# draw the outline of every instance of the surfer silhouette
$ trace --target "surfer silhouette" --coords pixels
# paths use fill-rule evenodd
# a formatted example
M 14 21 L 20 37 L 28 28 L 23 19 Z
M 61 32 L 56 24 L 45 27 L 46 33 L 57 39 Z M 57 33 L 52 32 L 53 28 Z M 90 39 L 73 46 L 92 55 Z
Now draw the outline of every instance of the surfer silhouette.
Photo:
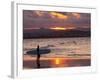
M 39 44 L 37 47 L 37 68 L 40 68 L 40 53 Z

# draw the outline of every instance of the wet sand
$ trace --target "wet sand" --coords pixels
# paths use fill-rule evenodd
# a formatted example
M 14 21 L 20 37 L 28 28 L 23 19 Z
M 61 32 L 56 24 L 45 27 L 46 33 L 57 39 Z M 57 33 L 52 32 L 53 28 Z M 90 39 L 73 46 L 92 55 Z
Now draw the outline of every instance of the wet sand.
M 57 68 L 61 67 L 59 68 L 68 67 L 72 67 L 85 66 L 90 66 L 91 65 L 91 61 L 90 57 L 81 58 L 77 57 L 79 58 L 49 58 L 41 57 L 40 60 L 40 68 Z M 23 66 L 24 69 L 37 69 L 36 58 L 37 57 L 33 57 L 28 55 L 24 55 Z M 58 61 L 60 63 L 55 63 Z

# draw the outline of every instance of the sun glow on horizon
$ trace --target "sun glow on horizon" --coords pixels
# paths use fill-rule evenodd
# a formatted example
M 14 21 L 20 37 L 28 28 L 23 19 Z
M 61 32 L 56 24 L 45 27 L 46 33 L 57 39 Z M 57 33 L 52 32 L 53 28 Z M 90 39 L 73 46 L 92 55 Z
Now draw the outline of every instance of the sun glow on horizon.
M 75 27 L 66 27 L 68 28 L 62 27 L 53 27 L 49 29 L 56 30 L 68 30 L 75 29 Z
M 49 29 L 58 30 L 66 30 L 66 28 L 62 27 L 54 27 Z

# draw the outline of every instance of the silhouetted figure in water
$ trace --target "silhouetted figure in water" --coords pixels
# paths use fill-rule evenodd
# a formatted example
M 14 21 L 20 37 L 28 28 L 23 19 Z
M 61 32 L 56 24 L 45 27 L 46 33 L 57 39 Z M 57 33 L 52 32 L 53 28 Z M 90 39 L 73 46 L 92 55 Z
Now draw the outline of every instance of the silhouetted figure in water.
M 39 50 L 40 52 L 39 46 L 38 44 L 37 49 L 37 68 L 40 68 L 40 53 Z

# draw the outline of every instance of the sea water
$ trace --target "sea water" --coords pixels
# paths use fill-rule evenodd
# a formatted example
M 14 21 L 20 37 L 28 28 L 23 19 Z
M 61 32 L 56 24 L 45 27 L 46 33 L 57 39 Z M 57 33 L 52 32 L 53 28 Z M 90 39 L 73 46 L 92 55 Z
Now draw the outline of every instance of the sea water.
M 27 54 L 27 52 L 33 49 L 36 49 L 39 44 L 40 49 L 41 48 L 48 49 L 50 49 L 50 53 L 40 55 L 43 57 L 89 57 L 91 53 L 91 44 L 90 37 L 78 37 L 76 38 L 45 38 L 41 39 L 43 38 L 39 39 L 24 39 L 23 42 L 23 51 L 24 49 L 23 53 L 24 52 L 23 54 Z M 35 56 L 37 55 L 32 55 Z

